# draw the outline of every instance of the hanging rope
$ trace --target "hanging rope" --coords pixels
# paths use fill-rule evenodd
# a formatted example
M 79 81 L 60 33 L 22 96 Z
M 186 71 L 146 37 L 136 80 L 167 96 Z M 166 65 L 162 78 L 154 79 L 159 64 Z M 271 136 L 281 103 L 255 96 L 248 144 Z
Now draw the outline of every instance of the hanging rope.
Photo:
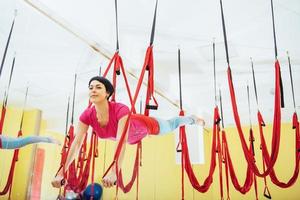
M 289 71 L 291 86 L 292 92 L 293 104 L 294 108 L 294 112 L 296 112 L 296 105 L 295 100 L 294 89 L 293 78 L 291 64 L 289 53 L 287 52 L 288 59 Z
M 119 51 L 119 44 L 118 29 L 118 17 L 117 4 L 117 0 L 115 0 L 115 12 L 116 26 L 116 51 Z
M 12 32 L 14 27 L 15 19 L 17 15 L 17 10 L 15 10 L 14 18 L 11 26 L 8 38 L 6 44 L 4 52 L 1 63 L 0 70 L 0 78 L 2 73 L 2 72 L 5 61 L 8 48 L 10 43 Z
M 176 150 L 178 151 L 176 152 L 181 152 L 181 185 L 182 197 L 181 195 L 182 200 L 184 200 L 184 169 L 185 163 L 184 156 L 185 152 L 183 151 L 182 150 L 182 139 L 184 130 L 183 129 L 182 131 L 180 126 L 179 137 L 179 141 Z M 182 116 L 184 116 L 184 112 L 182 106 L 182 90 L 181 73 L 181 53 L 179 47 L 178 50 L 178 63 L 179 87 L 179 91 L 180 107 L 180 111 L 179 115 Z M 181 145 L 181 149 L 179 149 L 179 145 Z
M 9 94 L 10 86 L 11 82 L 14 69 L 15 61 L 15 56 L 14 56 L 11 69 L 9 79 L 9 81 L 6 94 L 5 95 L 3 101 L 1 113 L 0 126 L 0 135 L 2 135 L 3 129 L 5 118 L 7 106 L 7 102 Z M 2 147 L 2 142 L 0 137 L 0 150 Z
M 277 46 L 276 37 L 275 24 L 274 15 L 273 0 L 271 0 L 271 4 L 272 18 L 273 35 L 274 44 L 275 58 L 276 62 L 278 62 L 278 57 Z M 280 74 L 280 83 L 281 99 L 281 107 L 284 108 L 284 98 L 283 85 L 281 75 L 281 71 Z

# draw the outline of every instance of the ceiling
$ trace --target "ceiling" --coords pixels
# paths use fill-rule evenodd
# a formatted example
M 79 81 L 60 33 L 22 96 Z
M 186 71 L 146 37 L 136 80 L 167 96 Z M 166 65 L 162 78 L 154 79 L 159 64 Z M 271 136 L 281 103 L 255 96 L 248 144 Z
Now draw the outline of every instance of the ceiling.
M 49 129 L 64 132 L 68 96 L 72 96 L 74 73 L 78 74 L 75 105 L 75 119 L 88 103 L 87 84 L 90 77 L 99 73 L 99 69 L 104 70 L 115 50 L 116 40 L 114 1 L 110 0 L 75 1 L 71 0 L 0 0 L 0 53 L 2 57 L 12 21 L 14 17 L 14 10 L 18 9 L 15 25 L 2 74 L 0 80 L 1 100 L 7 87 L 10 68 L 14 54 L 16 54 L 16 63 L 9 94 L 8 105 L 23 107 L 26 87 L 29 86 L 29 93 L 26 108 L 40 108 L 43 112 L 43 118 L 47 120 Z M 216 64 L 217 86 L 222 92 L 224 120 L 226 126 L 234 124 L 226 73 L 227 67 L 223 39 L 219 0 L 198 0 L 159 0 L 154 43 L 155 85 L 160 94 L 156 94 L 159 105 L 159 110 L 150 113 L 154 116 L 170 117 L 178 114 L 179 110 L 174 104 L 179 104 L 177 49 L 181 48 L 183 107 L 188 112 L 203 116 L 210 126 L 212 119 L 214 103 L 214 86 L 212 52 L 212 41 L 216 42 Z M 250 57 L 253 58 L 258 93 L 259 107 L 266 121 L 271 123 L 273 118 L 274 94 L 274 48 L 272 28 L 270 0 L 223 0 L 223 4 L 229 49 L 229 56 L 241 120 L 242 124 L 249 124 L 249 116 L 246 85 L 250 87 L 251 122 L 256 123 L 255 115 L 257 108 L 255 100 L 251 71 Z M 118 0 L 118 16 L 120 51 L 133 93 L 143 64 L 146 49 L 149 44 L 150 35 L 155 4 L 155 0 Z M 300 93 L 299 89 L 300 81 L 300 0 L 274 0 L 274 6 L 278 56 L 281 66 L 286 108 L 282 109 L 282 121 L 290 122 L 294 111 L 286 50 L 291 58 L 297 110 L 299 112 Z M 128 102 L 122 80 L 118 81 L 117 100 Z M 145 98 L 142 90 L 137 105 Z

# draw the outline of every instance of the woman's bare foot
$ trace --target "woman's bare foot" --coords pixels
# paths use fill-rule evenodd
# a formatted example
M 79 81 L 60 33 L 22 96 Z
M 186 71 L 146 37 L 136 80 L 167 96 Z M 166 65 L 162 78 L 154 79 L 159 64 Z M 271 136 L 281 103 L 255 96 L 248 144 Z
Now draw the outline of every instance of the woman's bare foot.
M 205 126 L 205 122 L 204 119 L 201 118 L 196 116 L 197 115 L 191 115 L 192 119 L 193 119 L 195 124 L 202 126 Z
M 57 145 L 61 146 L 61 142 L 58 140 L 54 138 L 50 137 L 48 137 L 49 143 L 57 144 Z

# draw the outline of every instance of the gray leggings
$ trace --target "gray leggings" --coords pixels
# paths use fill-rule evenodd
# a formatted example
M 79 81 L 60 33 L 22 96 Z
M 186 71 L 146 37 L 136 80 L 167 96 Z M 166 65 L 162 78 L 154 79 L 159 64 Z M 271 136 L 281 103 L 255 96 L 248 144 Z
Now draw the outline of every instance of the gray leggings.
M 46 143 L 52 143 L 54 142 L 53 139 L 52 139 L 48 137 L 36 136 L 18 137 L 17 138 L 9 137 L 1 135 L 0 138 L 0 140 L 2 144 L 2 149 L 17 149 L 30 144 L 43 142 Z
M 171 132 L 177 128 L 184 125 L 190 125 L 195 124 L 195 120 L 190 116 L 177 116 L 167 120 L 158 118 L 154 118 L 158 121 L 160 130 L 159 133 L 159 135 L 163 135 Z

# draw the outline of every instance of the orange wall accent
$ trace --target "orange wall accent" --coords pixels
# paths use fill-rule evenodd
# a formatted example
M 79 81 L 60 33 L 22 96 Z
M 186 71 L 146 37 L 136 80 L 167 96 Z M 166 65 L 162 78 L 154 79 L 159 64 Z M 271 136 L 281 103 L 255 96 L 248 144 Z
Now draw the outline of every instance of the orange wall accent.
M 45 150 L 40 148 L 37 148 L 36 155 L 35 163 L 33 169 L 33 177 L 31 185 L 31 191 L 30 200 L 40 200 L 41 194 L 41 187 L 43 171 L 45 158 Z

